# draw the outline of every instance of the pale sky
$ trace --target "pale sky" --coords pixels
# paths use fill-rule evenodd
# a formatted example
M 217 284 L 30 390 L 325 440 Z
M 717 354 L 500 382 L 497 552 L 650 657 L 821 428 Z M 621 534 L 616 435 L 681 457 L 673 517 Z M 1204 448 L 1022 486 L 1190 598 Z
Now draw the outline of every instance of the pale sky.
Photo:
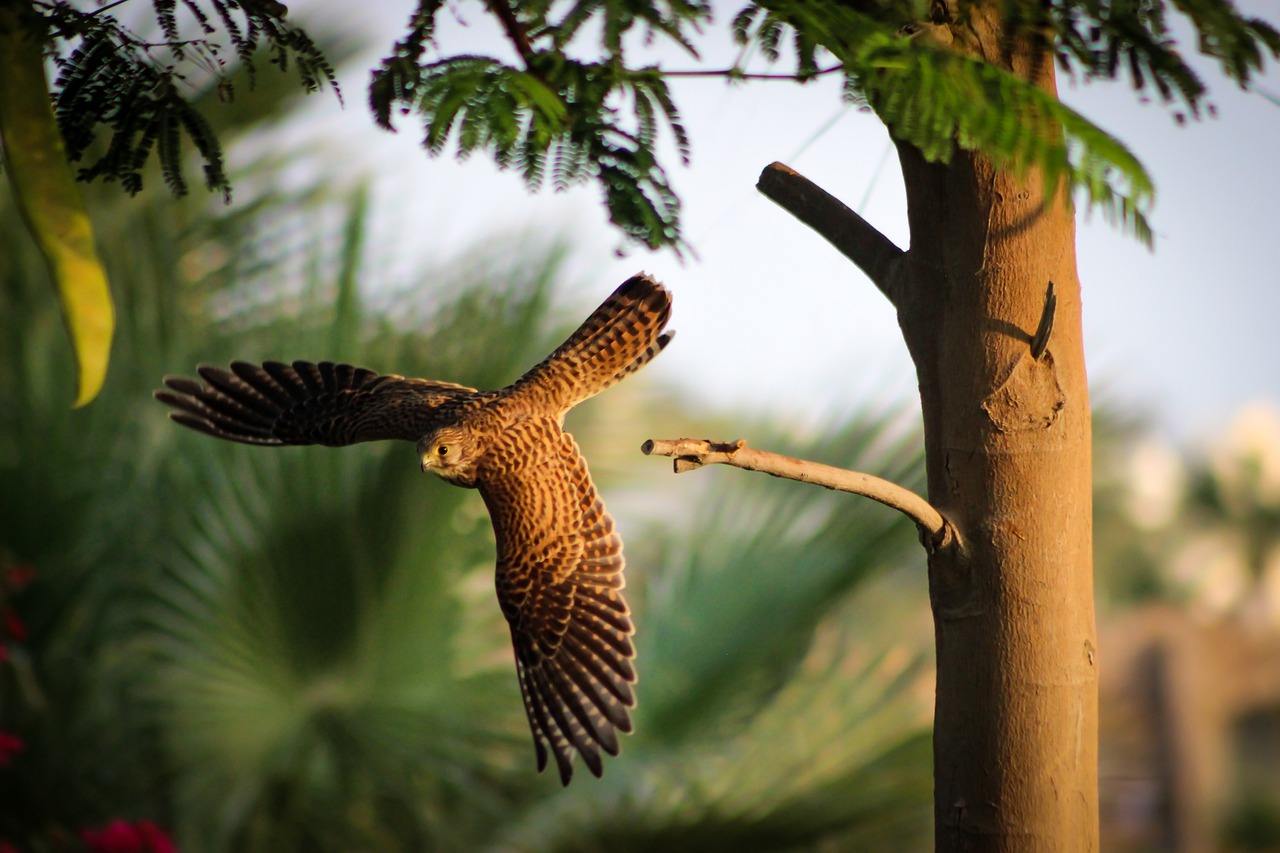
M 653 253 L 633 246 L 619 258 L 620 235 L 608 225 L 596 186 L 530 195 L 517 174 L 498 172 L 482 154 L 462 164 L 449 155 L 431 160 L 419 146 L 421 124 L 413 115 L 399 118 L 397 135 L 376 130 L 365 102 L 371 60 L 354 63 L 341 77 L 348 105 L 340 111 L 328 95 L 315 99 L 305 134 L 321 133 L 345 150 L 366 150 L 354 165 L 373 177 L 381 254 L 404 259 L 403 271 L 418 257 L 443 262 L 488 236 L 518 230 L 569 238 L 575 249 L 564 297 L 589 310 L 630 274 L 643 269 L 666 283 L 674 293 L 677 341 L 649 370 L 700 398 L 760 415 L 782 408 L 808 424 L 860 408 L 915 398 L 915 379 L 892 309 L 866 278 L 834 249 L 753 189 L 763 166 L 782 160 L 842 199 L 905 249 L 907 243 L 905 203 L 899 170 L 880 122 L 841 103 L 835 78 L 800 86 L 777 81 L 731 86 L 717 80 L 677 80 L 672 87 L 695 147 L 690 168 L 668 157 L 668 173 L 684 203 L 686 236 L 698 255 L 682 262 L 669 251 Z M 1238 407 L 1256 398 L 1280 399 L 1280 263 L 1280 107 L 1257 94 L 1245 94 L 1206 70 L 1218 117 L 1178 128 L 1164 107 L 1141 104 L 1126 84 L 1080 86 L 1060 78 L 1062 98 L 1134 149 L 1156 179 L 1154 254 L 1095 215 L 1080 214 L 1078 254 L 1084 297 L 1086 347 L 1094 397 L 1150 413 L 1161 433 L 1184 442 L 1220 431 Z M 439 39 L 448 50 L 505 55 L 482 13 L 471 4 L 458 4 L 466 20 L 446 26 Z M 372 30 L 379 54 L 401 33 L 412 4 L 409 0 L 376 0 L 346 24 Z M 717 24 L 707 64 L 727 67 L 734 50 Z M 1253 0 L 1239 5 L 1280 23 L 1273 1 Z M 1272 63 L 1259 86 L 1280 96 L 1280 77 Z M 664 68 L 691 68 L 694 61 L 664 53 Z M 392 269 L 372 284 L 404 285 L 402 272 Z M 724 3 L 724 20 L 741 5 Z

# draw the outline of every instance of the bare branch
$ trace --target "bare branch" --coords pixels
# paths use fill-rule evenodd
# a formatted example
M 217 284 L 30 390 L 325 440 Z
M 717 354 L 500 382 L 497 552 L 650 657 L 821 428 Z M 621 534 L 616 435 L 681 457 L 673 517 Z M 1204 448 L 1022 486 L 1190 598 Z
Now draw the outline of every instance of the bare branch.
M 819 234 L 858 266 L 891 301 L 896 301 L 889 282 L 893 264 L 905 253 L 873 226 L 839 200 L 803 176 L 777 161 L 763 169 L 757 184 L 758 190 Z
M 508 39 L 516 49 L 527 68 L 536 55 L 525 31 L 507 0 L 489 0 L 487 5 L 501 23 Z
M 920 529 L 922 541 L 931 550 L 953 546 L 959 541 L 955 529 L 926 499 L 903 487 L 879 477 L 747 447 L 744 439 L 733 442 L 714 442 L 709 440 L 682 438 L 678 439 L 650 439 L 641 446 L 643 454 L 672 457 L 674 472 L 679 474 L 711 464 L 724 464 L 781 478 L 819 485 L 826 488 L 865 496 L 901 512 L 909 517 Z

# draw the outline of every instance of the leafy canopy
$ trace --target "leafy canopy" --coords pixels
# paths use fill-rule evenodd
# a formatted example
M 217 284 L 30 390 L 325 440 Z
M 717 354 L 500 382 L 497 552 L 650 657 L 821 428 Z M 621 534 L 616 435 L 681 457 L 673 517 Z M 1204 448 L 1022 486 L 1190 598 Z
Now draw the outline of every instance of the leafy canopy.
M 793 62 L 787 75 L 755 74 L 741 64 L 726 69 L 676 73 L 630 63 L 628 47 L 663 38 L 698 58 L 693 39 L 712 21 L 712 3 L 657 0 L 487 1 L 482 6 L 497 19 L 519 60 L 515 64 L 488 57 L 449 54 L 433 41 L 437 16 L 446 8 L 443 0 L 420 0 L 406 35 L 375 73 L 369 97 L 379 123 L 390 128 L 393 107 L 417 110 L 425 124 L 425 147 L 434 154 L 443 151 L 451 136 L 460 156 L 487 149 L 500 166 L 518 168 L 531 188 L 543 185 L 548 163 L 555 188 L 592 178 L 600 182 L 611 219 L 631 236 L 650 246 L 682 246 L 678 200 L 653 148 L 661 125 L 668 127 L 685 162 L 690 146 L 665 80 L 682 73 L 738 79 L 779 76 L 803 82 L 831 72 L 843 75 L 847 100 L 874 110 L 897 139 L 915 146 L 930 160 L 947 162 L 957 149 L 980 151 L 1018 172 L 1039 166 L 1049 181 L 1064 177 L 1072 189 L 1149 243 L 1146 215 L 1154 190 L 1139 160 L 1120 142 L 1025 78 L 974 55 L 970 15 L 994 4 L 965 0 L 763 0 L 745 6 L 729 23 L 739 43 L 756 47 L 768 63 Z M 1225 76 L 1247 87 L 1269 55 L 1280 56 L 1280 32 L 1262 20 L 1242 16 L 1225 0 L 995 0 L 1011 40 L 1032 39 L 1071 76 L 1109 80 L 1127 77 L 1141 94 L 1155 93 L 1182 120 L 1203 115 L 1207 87 L 1178 51 L 1170 19 L 1176 10 L 1197 33 L 1199 50 L 1219 61 Z
M 0 192 L 0 447 L 0 600 L 6 567 L 30 564 L 39 576 L 15 607 L 32 628 L 0 675 L 0 729 L 26 739 L 20 772 L 0 772 L 0 836 L 38 851 L 74 829 L 125 816 L 159 821 L 183 850 L 449 850 L 916 849 L 929 829 L 928 633 L 899 628 L 922 601 L 867 589 L 900 589 L 916 539 L 906 521 L 890 511 L 849 514 L 835 492 L 755 478 L 723 496 L 711 477 L 692 484 L 677 524 L 636 507 L 625 526 L 644 684 L 635 733 L 603 779 L 567 788 L 532 771 L 532 748 L 512 664 L 508 629 L 493 596 L 493 543 L 480 497 L 424 478 L 396 442 L 267 452 L 207 439 L 171 425 L 147 395 L 164 372 L 203 361 L 338 355 L 355 363 L 497 388 L 555 346 L 584 315 L 553 308 L 566 271 L 560 246 L 507 236 L 362 292 L 356 283 L 399 264 L 366 241 L 372 234 L 363 195 L 339 198 L 324 179 L 333 169 L 307 168 L 313 180 L 283 191 L 270 182 L 281 156 L 266 151 L 243 171 L 247 199 L 211 215 L 200 199 L 170 200 L 154 186 L 134 200 L 105 194 L 100 239 L 121 310 L 112 381 L 94 406 L 67 415 L 51 380 L 70 370 L 34 251 Z M 877 471 L 919 489 L 922 445 L 897 412 L 853 419 L 797 446 L 779 425 L 755 424 L 750 433 L 801 455 Z M 627 497 L 627 482 L 609 477 L 636 445 L 617 442 L 620 417 L 639 442 L 644 420 L 675 405 L 652 405 L 643 373 L 575 413 L 573 428 L 610 500 Z M 256 97 L 242 126 L 218 128 L 229 142 L 286 108 Z
M 768 77 L 805 82 L 826 74 L 841 74 L 847 100 L 875 111 L 893 135 L 935 161 L 947 162 L 957 149 L 981 151 L 1008 169 L 1042 168 L 1048 181 L 1063 176 L 1074 191 L 1149 242 L 1147 215 L 1154 189 L 1140 162 L 1123 144 L 1028 80 L 975 54 L 972 24 L 975 17 L 996 9 L 1012 42 L 1030 43 L 1076 79 L 1129 80 L 1141 97 L 1158 97 L 1180 122 L 1212 113 L 1205 83 L 1184 58 L 1174 35 L 1178 18 L 1195 35 L 1198 51 L 1218 61 L 1224 76 L 1247 88 L 1269 57 L 1280 57 L 1280 32 L 1268 22 L 1241 14 L 1229 0 L 759 0 L 745 5 L 727 24 L 744 49 L 732 68 L 673 71 L 635 60 L 636 50 L 661 41 L 698 60 L 696 40 L 715 20 L 711 0 L 485 0 L 477 4 L 498 23 L 515 58 L 450 53 L 435 40 L 439 14 L 458 14 L 461 2 L 418 0 L 404 35 L 374 72 L 368 98 L 378 124 L 390 130 L 394 111 L 418 113 L 424 125 L 424 145 L 433 156 L 453 147 L 461 158 L 482 150 L 535 188 L 595 181 L 601 188 L 611 220 L 629 236 L 649 246 L 683 247 L 679 200 L 656 149 L 661 134 L 668 133 L 683 164 L 689 160 L 690 144 L 667 81 L 688 75 L 740 80 Z M 296 67 L 306 90 L 335 85 L 333 69 L 304 31 L 286 23 L 286 7 L 275 0 L 152 0 L 157 38 L 146 39 L 120 24 L 110 13 L 117 3 L 82 11 L 66 1 L 30 0 L 30 8 L 42 18 L 59 72 L 54 88 L 56 113 L 72 162 L 93 155 L 78 177 L 117 179 L 132 193 L 141 187 L 143 166 L 155 152 L 168 185 L 179 194 L 187 189 L 180 162 L 181 135 L 189 136 L 203 159 L 205 184 L 229 193 L 220 144 L 194 103 L 211 84 L 224 99 L 235 94 L 227 72 L 229 58 L 252 71 L 255 51 L 265 47 L 273 64 Z M 745 66 L 752 56 L 791 68 L 768 74 Z M 93 146 L 103 125 L 111 131 L 106 146 Z
M 745 5 L 729 22 L 743 49 L 732 68 L 673 71 L 633 61 L 635 48 L 666 41 L 696 62 L 695 40 L 714 20 L 711 0 L 484 0 L 479 5 L 497 21 L 516 59 L 446 52 L 435 40 L 438 16 L 462 4 L 418 0 L 405 34 L 374 72 L 368 98 L 378 124 L 391 130 L 393 110 L 420 114 L 425 146 L 434 156 L 453 146 L 461 158 L 481 150 L 520 174 L 531 188 L 597 182 L 611 219 L 626 235 L 648 246 L 683 248 L 679 200 L 656 149 L 664 132 L 673 139 L 678 158 L 687 165 L 692 148 L 667 81 L 682 74 L 738 80 L 766 77 L 805 82 L 826 74 L 842 75 L 846 100 L 876 112 L 894 137 L 936 162 L 948 162 L 957 150 L 979 151 L 1018 173 L 1039 167 L 1047 183 L 1059 181 L 1149 244 L 1147 213 L 1155 190 L 1142 164 L 1122 143 L 1061 102 L 1005 56 L 997 65 L 978 55 L 974 22 L 998 12 L 1011 54 L 1023 50 L 1079 79 L 1129 79 L 1140 94 L 1158 96 L 1180 122 L 1206 114 L 1206 85 L 1178 51 L 1172 18 L 1179 15 L 1196 35 L 1200 52 L 1219 61 L 1223 75 L 1247 88 L 1270 56 L 1280 56 L 1280 32 L 1262 20 L 1241 15 L 1228 0 L 761 0 Z M 6 164 L 36 240 L 44 247 L 80 365 L 78 405 L 91 399 L 105 376 L 112 324 L 109 289 L 91 250 L 85 215 L 61 163 L 82 163 L 75 178 L 116 180 L 136 194 L 153 153 L 169 188 L 180 196 L 189 189 L 182 165 L 182 136 L 188 136 L 202 159 L 205 185 L 229 198 L 230 187 L 218 138 L 197 105 L 212 91 L 223 101 L 235 96 L 231 72 L 242 67 L 251 83 L 259 49 L 283 70 L 293 64 L 308 92 L 335 82 L 333 69 L 306 32 L 285 22 L 287 8 L 276 0 L 153 0 L 152 38 L 137 34 L 113 17 L 123 0 L 79 8 L 68 0 L 5 0 L 0 28 L 0 86 L 11 109 L 0 115 L 0 136 L 9 137 Z M 48 50 L 56 67 L 53 115 L 25 104 L 16 93 L 44 91 L 40 54 L 31 45 Z M 791 63 L 786 73 L 760 73 L 745 66 L 757 54 L 768 64 Z M 82 237 L 69 243 L 58 235 L 75 232 Z
M 548 175 L 557 190 L 593 177 L 601 184 L 611 220 L 631 236 L 651 246 L 680 245 L 679 202 L 653 149 L 664 124 L 674 136 L 681 160 L 688 163 L 689 142 L 661 71 L 653 66 L 635 68 L 628 65 L 624 39 L 635 26 L 644 26 L 650 38 L 661 36 L 697 56 L 690 39 L 697 24 L 710 16 L 709 2 L 618 3 L 580 2 L 566 5 L 543 2 L 487 4 L 520 58 L 518 67 L 490 57 L 467 55 L 433 57 L 435 20 L 445 4 L 442 0 L 420 0 L 406 35 L 374 74 L 369 99 L 379 125 L 391 130 L 391 109 L 398 103 L 418 109 L 426 124 L 424 145 L 433 155 L 442 152 L 452 133 L 460 156 L 487 149 L 501 168 L 516 167 L 531 188 L 541 187 Z M 591 22 L 592 53 L 603 55 L 591 60 L 573 57 L 568 50 Z M 621 104 L 631 105 L 626 117 Z
M 648 246 L 683 248 L 679 199 L 656 150 L 661 134 L 671 134 L 679 159 L 687 165 L 692 148 L 667 82 L 674 76 L 789 79 L 802 83 L 827 74 L 842 74 L 846 100 L 875 111 L 894 137 L 936 162 L 948 162 L 957 149 L 983 152 L 1005 168 L 1023 172 L 1038 166 L 1047 183 L 1064 179 L 1074 193 L 1150 243 L 1147 215 L 1155 190 L 1142 164 L 1124 145 L 1023 75 L 978 56 L 973 21 L 998 11 L 1008 40 L 1077 78 L 1113 80 L 1126 76 L 1141 95 L 1156 94 L 1180 122 L 1205 114 L 1206 85 L 1177 50 L 1172 19 L 1179 14 L 1196 35 L 1200 52 L 1219 61 L 1223 74 L 1246 88 L 1269 56 L 1280 56 L 1280 32 L 1264 21 L 1241 15 L 1228 0 L 756 0 L 731 17 L 730 28 L 743 49 L 732 68 L 673 71 L 633 62 L 634 48 L 667 41 L 696 61 L 695 38 L 714 20 L 711 0 L 486 0 L 479 4 L 500 26 L 516 59 L 444 52 L 434 38 L 445 0 L 418 0 L 405 34 L 374 72 L 368 97 L 378 124 L 391 130 L 393 110 L 421 115 L 426 149 L 435 156 L 453 145 L 461 158 L 482 150 L 535 188 L 597 182 L 611 219 L 626 235 Z M 112 13 L 124 0 L 79 8 L 68 0 L 5 0 L 0 28 L 0 103 L 0 137 L 9 137 L 5 164 L 34 236 L 44 249 L 80 366 L 77 405 L 90 401 L 105 377 L 112 325 L 109 287 L 93 256 L 86 215 L 61 164 L 84 162 L 75 178 L 117 180 L 131 194 L 139 191 L 153 153 L 170 188 L 180 196 L 189 188 L 182 167 L 182 136 L 188 136 L 203 161 L 205 185 L 229 198 L 230 187 L 218 138 L 197 105 L 212 91 L 223 101 L 235 96 L 231 72 L 244 67 L 251 82 L 260 48 L 283 70 L 293 64 L 308 92 L 335 82 L 333 69 L 306 32 L 285 22 L 287 8 L 276 0 L 153 0 L 153 39 L 123 26 Z M 48 88 L 34 44 L 49 51 L 57 69 L 52 117 L 19 96 Z M 753 54 L 772 65 L 791 62 L 787 73 L 761 73 L 744 67 Z
M 68 2 L 32 2 L 41 19 L 58 73 L 54 86 L 55 111 L 70 161 L 92 160 L 79 169 L 80 180 L 118 180 L 131 195 L 142 189 L 142 170 L 155 152 L 167 184 L 175 194 L 186 194 L 189 185 L 183 173 L 181 139 L 187 135 L 202 158 L 205 185 L 229 198 L 231 188 L 218 138 L 196 105 L 213 88 L 223 102 L 235 96 L 231 72 L 244 67 L 252 83 L 258 49 L 266 49 L 271 63 L 284 70 L 294 66 L 306 91 L 316 91 L 326 83 L 336 88 L 334 71 L 307 33 L 286 23 L 287 7 L 275 0 L 152 0 L 156 32 L 147 37 L 123 25 L 105 7 L 80 10 Z M 105 145 L 95 146 L 104 126 L 109 132 Z M 199 33 L 188 38 L 189 28 Z

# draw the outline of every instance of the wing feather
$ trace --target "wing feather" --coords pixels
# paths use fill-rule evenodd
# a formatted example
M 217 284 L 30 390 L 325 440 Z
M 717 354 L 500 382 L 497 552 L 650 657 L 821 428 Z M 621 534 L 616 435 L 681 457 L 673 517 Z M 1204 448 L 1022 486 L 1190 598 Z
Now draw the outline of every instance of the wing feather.
M 602 764 L 596 743 L 581 721 L 570 712 L 575 700 L 573 692 L 556 679 L 556 667 L 554 663 L 534 667 L 530 670 L 540 702 L 544 705 L 560 734 L 563 744 L 578 752 L 591 772 L 598 777 L 602 774 Z M 557 763 L 563 782 L 572 776 L 572 752 L 564 748 L 556 751 Z
M 549 718 L 545 717 L 543 708 L 539 703 L 538 698 L 529 683 L 531 677 L 527 667 L 522 666 L 517 658 L 517 676 L 524 706 L 526 711 L 526 715 L 535 734 L 533 740 L 535 748 L 536 766 L 539 774 L 546 768 L 548 756 L 548 749 L 544 742 L 549 738 L 536 736 L 538 731 L 546 731 L 550 725 Z M 519 645 L 516 645 L 518 655 Z M 557 751 L 557 757 L 561 752 Z
M 671 312 L 671 295 L 659 282 L 644 274 L 638 274 L 620 285 L 561 346 L 507 389 L 511 402 L 559 418 L 573 406 L 611 386 L 650 361 L 669 343 L 675 333 L 663 333 Z
M 591 773 L 601 775 L 600 750 L 614 756 L 618 750 L 617 731 L 631 732 L 630 707 L 634 706 L 633 627 L 624 598 L 622 542 L 595 489 L 576 443 L 552 418 L 529 418 L 509 426 L 482 462 L 476 482 L 489 509 L 497 542 L 497 594 L 511 631 L 520 684 L 541 770 L 549 750 L 565 785 L 572 776 L 572 753 L 577 752 Z
M 382 439 L 416 440 L 444 419 L 488 398 L 471 388 L 450 383 L 407 378 L 343 364 L 296 361 L 291 364 L 270 361 L 257 365 L 235 360 L 228 369 L 204 365 L 196 371 L 202 381 L 173 375 L 165 378 L 166 388 L 156 392 L 154 397 L 176 410 L 169 414 L 175 422 L 218 438 L 258 445 L 294 445 L 317 444 L 335 446 Z
M 616 636 L 625 636 L 631 625 L 628 614 L 624 611 L 619 611 L 612 606 L 604 604 L 598 600 L 587 590 L 582 590 L 575 603 L 581 613 L 590 617 L 593 622 L 604 623 L 608 628 L 612 628 Z
M 563 667 L 558 661 L 546 669 L 551 687 L 562 698 L 567 709 L 572 713 L 571 724 L 583 737 L 582 743 L 574 743 L 594 775 L 598 777 L 602 774 L 598 749 L 603 749 L 606 754 L 617 756 L 620 748 L 616 726 L 595 703 L 594 695 L 578 684 L 579 675 L 575 669 Z
M 562 647 L 565 655 L 574 659 L 575 663 L 564 667 L 566 672 L 582 690 L 590 696 L 593 703 L 618 730 L 631 732 L 631 724 L 627 709 L 635 705 L 634 694 L 631 687 L 632 681 L 623 678 L 602 665 L 601 660 L 570 639 Z

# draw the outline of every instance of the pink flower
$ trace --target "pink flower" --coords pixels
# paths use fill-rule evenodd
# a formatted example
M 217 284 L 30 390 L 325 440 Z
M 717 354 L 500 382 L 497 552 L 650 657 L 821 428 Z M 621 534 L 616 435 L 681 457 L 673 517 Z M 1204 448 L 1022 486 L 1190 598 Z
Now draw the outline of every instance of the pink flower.
M 116 819 L 100 829 L 86 828 L 81 830 L 81 837 L 87 847 L 96 853 L 140 853 L 143 849 L 141 836 L 133 825 L 123 820 Z
M 81 839 L 92 853 L 176 853 L 176 849 L 168 835 L 152 821 L 144 820 L 132 823 L 118 819 L 99 829 L 87 828 L 81 830 Z
M 0 731 L 0 767 L 6 766 L 11 763 L 13 756 L 25 750 L 25 742 L 20 738 L 8 732 Z
M 176 853 L 176 848 L 169 836 L 158 826 L 150 821 L 144 820 L 137 823 L 137 827 L 147 844 L 147 853 Z

